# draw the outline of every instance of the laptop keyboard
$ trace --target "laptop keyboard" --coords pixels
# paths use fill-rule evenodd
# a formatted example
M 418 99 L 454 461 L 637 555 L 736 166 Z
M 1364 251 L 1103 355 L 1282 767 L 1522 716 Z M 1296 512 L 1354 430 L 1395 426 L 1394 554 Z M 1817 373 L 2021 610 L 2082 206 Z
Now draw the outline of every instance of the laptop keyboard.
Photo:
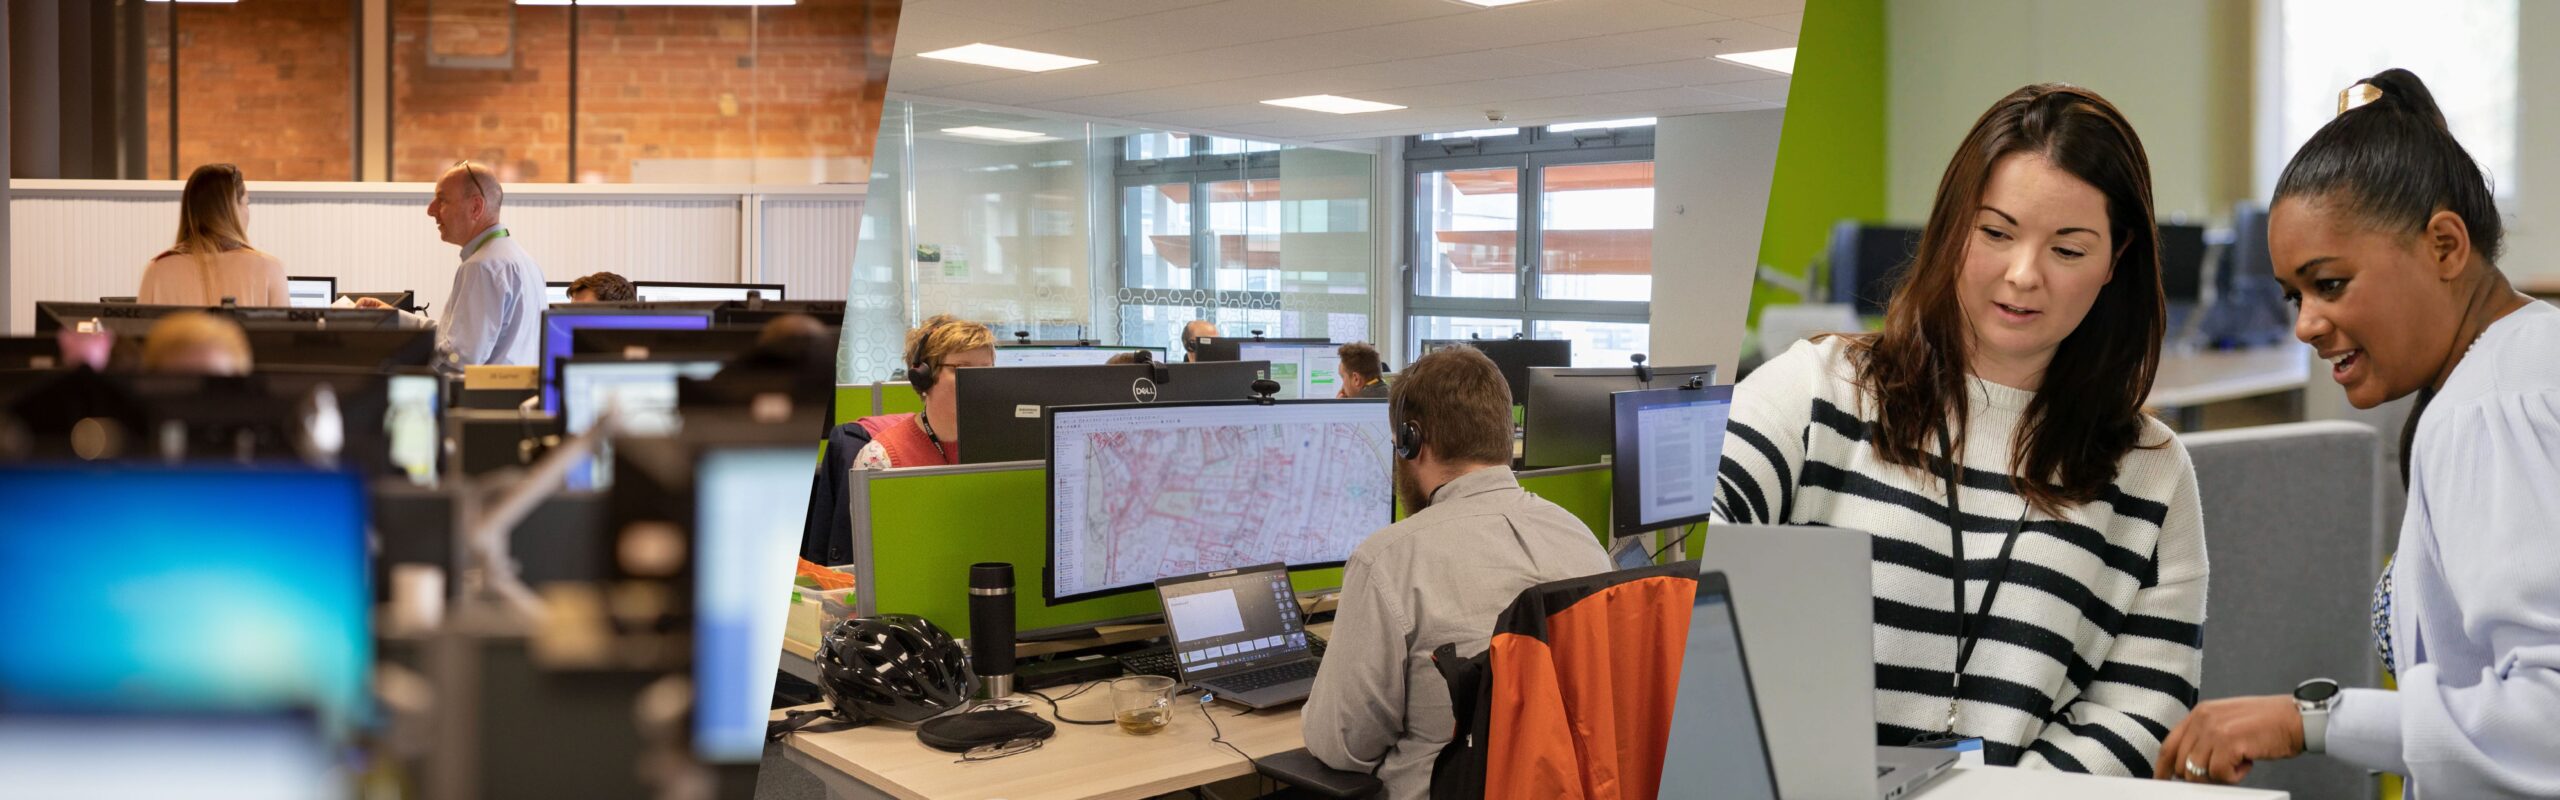
M 1179 668 L 1170 645 L 1159 645 L 1117 656 L 1124 669 L 1133 675 L 1158 675 L 1179 678 Z M 1312 655 L 1320 660 L 1326 651 L 1326 641 L 1311 635 L 1308 639 Z
M 1299 680 L 1312 680 L 1317 672 L 1317 661 L 1297 661 L 1217 679 L 1220 688 L 1232 693 L 1250 691 Z

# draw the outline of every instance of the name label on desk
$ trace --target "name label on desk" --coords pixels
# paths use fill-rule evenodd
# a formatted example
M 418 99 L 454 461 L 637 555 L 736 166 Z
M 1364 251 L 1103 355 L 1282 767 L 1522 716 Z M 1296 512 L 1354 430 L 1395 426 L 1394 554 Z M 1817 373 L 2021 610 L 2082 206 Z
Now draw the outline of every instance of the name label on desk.
M 1037 419 L 1041 417 L 1041 406 L 1034 404 L 1022 404 L 1016 406 L 1015 415 L 1017 419 Z

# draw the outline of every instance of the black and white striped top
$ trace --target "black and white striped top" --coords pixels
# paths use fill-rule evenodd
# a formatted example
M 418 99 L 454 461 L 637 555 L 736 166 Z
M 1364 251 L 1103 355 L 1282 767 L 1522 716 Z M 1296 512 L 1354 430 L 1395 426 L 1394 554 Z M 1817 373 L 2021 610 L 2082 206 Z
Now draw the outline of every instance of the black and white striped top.
M 2128 453 L 2106 498 L 2072 507 L 2058 520 L 2031 513 L 2006 474 L 2011 440 L 2032 393 L 1973 378 L 1961 503 L 1965 533 L 1966 612 L 1977 608 L 2007 533 L 2025 518 L 2005 585 L 1988 615 L 1969 626 L 1981 637 L 1967 670 L 1958 733 L 1983 738 L 1988 762 L 2106 774 L 2148 775 L 2161 740 L 2188 712 L 2197 695 L 2208 568 L 2193 470 L 2187 451 L 2154 419 L 2140 440 L 2167 446 Z M 1872 533 L 1877 725 L 1880 744 L 1903 744 L 1916 734 L 1944 730 L 1957 645 L 1947 573 L 1952 550 L 1941 474 L 1885 464 L 1867 442 L 1872 406 L 1857 387 L 1843 340 L 1832 338 L 1819 343 L 1798 343 L 1738 385 L 1721 467 L 1716 519 L 1741 523 L 1824 525 Z

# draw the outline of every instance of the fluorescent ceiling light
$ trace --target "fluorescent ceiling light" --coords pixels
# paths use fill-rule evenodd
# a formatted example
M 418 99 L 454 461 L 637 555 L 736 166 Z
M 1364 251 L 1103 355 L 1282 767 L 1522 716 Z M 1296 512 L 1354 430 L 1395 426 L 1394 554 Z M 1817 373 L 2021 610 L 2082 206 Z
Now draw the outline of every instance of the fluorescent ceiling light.
M 1656 118 L 1631 118 L 1588 122 L 1558 124 L 1547 126 L 1546 131 L 1558 133 L 1585 130 L 1651 126 L 1656 124 Z
M 1424 141 L 1461 138 L 1482 138 L 1513 135 L 1518 133 L 1519 129 L 1514 126 L 1504 128 L 1493 128 L 1426 134 L 1421 137 Z
M 1775 49 L 1725 54 L 1714 56 L 1719 59 L 1774 72 L 1791 75 L 1797 49 L 1795 46 Z
M 980 126 L 966 126 L 940 129 L 942 133 L 956 136 L 1013 142 L 1027 142 L 1048 139 L 1046 134 L 1030 131 Z
M 1353 114 L 1406 109 L 1404 106 L 1330 95 L 1312 95 L 1297 97 L 1260 101 L 1264 104 L 1337 114 Z
M 982 43 L 972 44 L 917 54 L 921 57 L 1029 72 L 1041 72 L 1089 65 L 1099 63 L 1093 60 Z

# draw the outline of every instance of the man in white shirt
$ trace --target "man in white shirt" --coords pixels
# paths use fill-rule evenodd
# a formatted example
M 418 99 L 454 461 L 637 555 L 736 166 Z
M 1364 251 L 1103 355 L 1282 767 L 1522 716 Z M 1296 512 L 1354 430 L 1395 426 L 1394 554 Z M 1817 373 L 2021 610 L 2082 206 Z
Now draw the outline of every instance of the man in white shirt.
M 462 365 L 537 365 L 546 283 L 540 268 L 499 221 L 504 192 L 491 170 L 466 160 L 450 168 L 439 180 L 427 212 L 436 222 L 442 241 L 461 247 L 462 260 L 438 321 L 439 343 L 450 348 Z M 370 297 L 359 304 L 364 307 L 387 307 Z

